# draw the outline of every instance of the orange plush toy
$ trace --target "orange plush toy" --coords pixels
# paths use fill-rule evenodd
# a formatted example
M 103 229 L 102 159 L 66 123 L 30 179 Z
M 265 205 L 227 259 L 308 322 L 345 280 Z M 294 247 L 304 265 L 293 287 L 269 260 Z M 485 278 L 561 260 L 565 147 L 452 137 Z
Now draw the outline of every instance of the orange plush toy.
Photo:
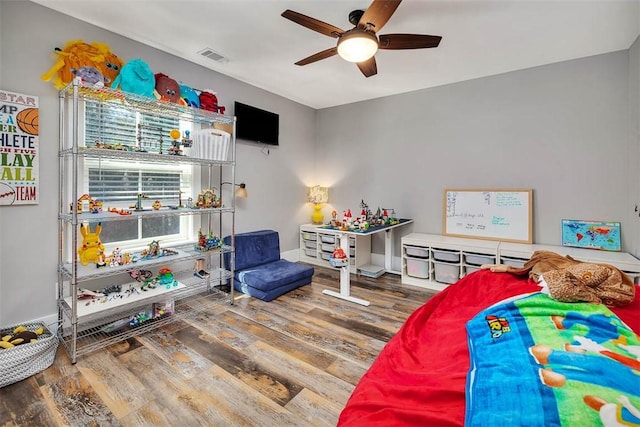
M 76 76 L 80 77 L 84 76 L 97 76 L 101 73 L 101 77 L 92 78 L 88 78 L 89 83 L 97 83 L 98 79 L 102 84 L 112 82 L 117 76 L 122 66 L 122 61 L 114 54 L 110 50 L 107 44 L 95 42 L 88 44 L 79 39 L 68 41 L 62 49 L 56 47 L 55 52 L 58 61 L 45 73 L 40 78 L 45 81 L 53 81 L 54 85 L 57 89 L 61 89 L 72 81 Z

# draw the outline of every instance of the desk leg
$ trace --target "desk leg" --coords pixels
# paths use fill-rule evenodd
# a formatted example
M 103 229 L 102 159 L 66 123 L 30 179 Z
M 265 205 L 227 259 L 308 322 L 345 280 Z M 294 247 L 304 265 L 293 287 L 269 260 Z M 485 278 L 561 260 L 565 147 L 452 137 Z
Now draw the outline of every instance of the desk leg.
M 385 271 L 388 272 L 392 271 L 393 250 L 394 248 L 394 233 L 393 229 L 389 230 L 385 230 Z
M 340 293 L 326 289 L 322 291 L 325 294 L 369 307 L 370 302 L 365 300 L 350 296 L 350 263 L 345 266 L 340 268 Z M 349 236 L 346 234 L 340 234 L 340 246 L 344 251 L 349 260 Z

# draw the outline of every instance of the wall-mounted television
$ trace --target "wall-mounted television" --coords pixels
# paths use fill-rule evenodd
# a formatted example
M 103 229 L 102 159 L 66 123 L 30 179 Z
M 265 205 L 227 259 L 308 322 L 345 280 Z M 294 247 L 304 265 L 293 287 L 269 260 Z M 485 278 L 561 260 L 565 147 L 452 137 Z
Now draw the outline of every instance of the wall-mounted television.
M 236 138 L 271 145 L 279 145 L 279 115 L 262 109 L 235 101 L 234 106 L 234 114 L 236 117 Z

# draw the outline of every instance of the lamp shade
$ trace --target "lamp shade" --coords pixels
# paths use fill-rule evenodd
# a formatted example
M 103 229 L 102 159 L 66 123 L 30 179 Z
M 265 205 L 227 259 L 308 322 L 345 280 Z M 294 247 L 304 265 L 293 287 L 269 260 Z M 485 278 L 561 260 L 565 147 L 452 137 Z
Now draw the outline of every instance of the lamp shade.
M 378 51 L 378 40 L 374 33 L 356 28 L 345 32 L 339 39 L 337 47 L 338 54 L 347 61 L 356 63 L 365 61 L 371 58 Z
M 246 188 L 246 184 L 243 182 L 239 184 L 231 183 L 233 182 L 221 182 L 221 187 L 226 184 L 232 185 L 236 187 L 239 187 L 235 190 L 235 194 L 234 192 L 236 198 L 247 198 L 248 194 Z
M 237 183 L 238 187 L 235 192 L 235 197 L 242 198 L 247 198 L 248 196 L 248 194 L 246 189 L 246 185 L 244 182 L 240 184 L 238 184 Z
M 308 202 L 319 204 L 328 202 L 328 187 L 321 187 L 318 185 L 308 188 L 307 198 Z

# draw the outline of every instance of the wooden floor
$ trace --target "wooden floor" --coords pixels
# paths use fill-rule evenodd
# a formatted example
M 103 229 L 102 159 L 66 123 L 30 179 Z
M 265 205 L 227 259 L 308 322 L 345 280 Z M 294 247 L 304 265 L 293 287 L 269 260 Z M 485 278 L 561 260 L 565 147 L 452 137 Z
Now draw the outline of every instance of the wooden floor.
M 430 291 L 400 284 L 399 276 L 386 274 L 376 280 L 352 275 L 352 295 L 369 300 L 371 305 L 366 307 L 322 294 L 322 288 L 339 289 L 339 270 L 316 268 L 313 283 L 293 291 L 269 303 L 240 295 L 233 306 L 226 305 L 192 320 L 178 322 L 128 341 L 82 356 L 74 366 L 61 347 L 53 365 L 43 372 L 0 390 L 0 426 L 334 426 L 343 407 L 356 384 L 388 340 L 394 335 L 407 317 L 434 294 Z

